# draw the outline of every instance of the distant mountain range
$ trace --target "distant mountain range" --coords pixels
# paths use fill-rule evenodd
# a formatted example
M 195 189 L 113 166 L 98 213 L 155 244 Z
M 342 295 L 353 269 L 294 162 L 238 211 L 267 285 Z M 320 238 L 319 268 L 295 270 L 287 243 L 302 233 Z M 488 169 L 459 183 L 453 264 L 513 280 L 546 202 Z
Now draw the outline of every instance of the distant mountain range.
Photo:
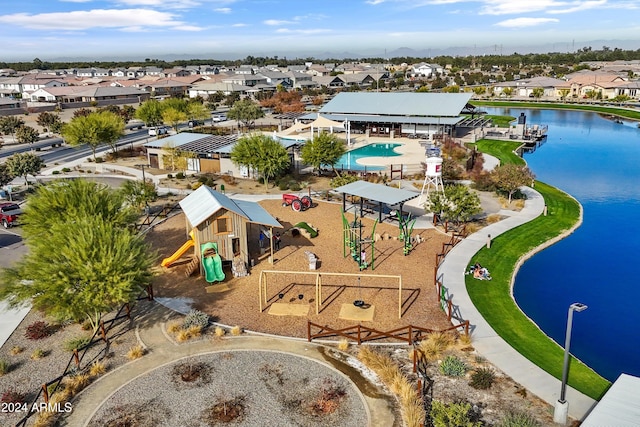
M 640 40 L 596 40 L 588 42 L 580 42 L 558 43 L 515 47 L 498 44 L 487 46 L 465 46 L 441 48 L 431 48 L 415 49 L 407 47 L 402 47 L 391 50 L 376 50 L 357 52 L 334 52 L 328 51 L 320 52 L 282 51 L 242 53 L 238 52 L 208 52 L 185 54 L 144 54 L 140 56 L 106 57 L 63 57 L 47 60 L 51 62 L 106 61 L 140 61 L 150 57 L 168 61 L 198 59 L 225 60 L 242 60 L 248 56 L 259 57 L 273 57 L 286 58 L 290 60 L 312 58 L 320 60 L 331 59 L 390 58 L 404 57 L 415 58 L 430 58 L 440 56 L 502 55 L 538 53 L 561 53 L 574 52 L 585 47 L 590 47 L 594 50 L 599 50 L 606 46 L 611 49 L 634 50 L 640 49 Z

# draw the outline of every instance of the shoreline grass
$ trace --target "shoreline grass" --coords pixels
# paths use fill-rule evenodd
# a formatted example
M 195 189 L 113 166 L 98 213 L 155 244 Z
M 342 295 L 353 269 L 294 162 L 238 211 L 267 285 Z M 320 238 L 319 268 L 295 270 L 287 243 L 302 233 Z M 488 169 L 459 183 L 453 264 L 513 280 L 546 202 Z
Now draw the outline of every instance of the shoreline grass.
M 476 106 L 507 107 L 522 108 L 545 109 L 573 110 L 588 111 L 625 118 L 633 120 L 640 121 L 640 111 L 622 107 L 601 106 L 592 104 L 552 102 L 547 102 L 541 101 L 537 102 L 517 101 L 501 101 L 479 100 L 471 100 L 470 102 Z
M 491 249 L 483 248 L 472 258 L 473 262 L 491 266 L 492 278 L 491 287 L 468 276 L 465 277 L 467 292 L 477 309 L 497 333 L 516 350 L 544 370 L 557 378 L 561 378 L 564 352 L 563 348 L 541 331 L 519 308 L 512 297 L 512 282 L 520 259 L 546 243 L 569 233 L 580 224 L 582 212 L 579 202 L 569 195 L 556 188 L 536 180 L 535 188 L 543 197 L 547 206 L 548 215 L 539 217 L 507 232 L 493 239 Z M 567 384 L 598 401 L 612 384 L 572 356 L 571 363 L 571 374 Z M 498 141 L 480 140 L 478 144 L 478 149 L 499 158 L 506 163 L 516 161 L 512 152 L 514 143 Z

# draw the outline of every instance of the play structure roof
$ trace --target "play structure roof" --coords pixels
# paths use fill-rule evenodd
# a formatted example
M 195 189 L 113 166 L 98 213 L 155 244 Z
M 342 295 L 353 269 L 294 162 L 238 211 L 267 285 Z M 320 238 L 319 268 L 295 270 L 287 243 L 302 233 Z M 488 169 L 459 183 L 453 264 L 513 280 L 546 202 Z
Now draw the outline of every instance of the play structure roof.
M 378 201 L 390 206 L 398 205 L 399 204 L 418 197 L 420 193 L 407 190 L 404 190 L 380 184 L 376 184 L 364 181 L 357 181 L 337 188 L 333 191 L 352 195 L 371 200 Z
M 221 193 L 214 190 L 206 185 L 203 185 L 179 202 L 181 207 L 192 227 L 196 227 L 221 209 L 233 212 L 245 218 L 249 222 L 273 227 L 282 228 L 282 225 L 257 203 L 253 202 L 234 200 Z

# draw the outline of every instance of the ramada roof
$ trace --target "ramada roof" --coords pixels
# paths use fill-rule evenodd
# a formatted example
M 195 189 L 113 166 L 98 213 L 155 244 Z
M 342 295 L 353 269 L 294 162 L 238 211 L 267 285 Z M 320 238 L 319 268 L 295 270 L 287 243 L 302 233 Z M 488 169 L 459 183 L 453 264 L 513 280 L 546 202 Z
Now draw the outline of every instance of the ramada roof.
M 379 116 L 396 116 L 409 117 L 413 116 L 422 117 L 457 117 L 470 100 L 472 95 L 467 93 L 417 93 L 413 92 L 401 93 L 355 92 L 342 92 L 337 95 L 319 111 L 323 114 L 353 114 Z

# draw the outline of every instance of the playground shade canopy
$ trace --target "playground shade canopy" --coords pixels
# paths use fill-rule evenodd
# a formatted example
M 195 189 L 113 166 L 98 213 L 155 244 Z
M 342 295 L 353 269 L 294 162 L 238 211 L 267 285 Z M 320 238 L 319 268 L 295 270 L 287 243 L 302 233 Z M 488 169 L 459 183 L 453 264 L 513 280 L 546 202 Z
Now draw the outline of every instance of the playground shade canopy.
M 389 186 L 362 181 L 358 181 L 336 188 L 334 191 L 341 193 L 360 197 L 366 199 L 379 202 L 391 206 L 400 205 L 419 196 L 420 194 L 412 191 L 394 188 Z

